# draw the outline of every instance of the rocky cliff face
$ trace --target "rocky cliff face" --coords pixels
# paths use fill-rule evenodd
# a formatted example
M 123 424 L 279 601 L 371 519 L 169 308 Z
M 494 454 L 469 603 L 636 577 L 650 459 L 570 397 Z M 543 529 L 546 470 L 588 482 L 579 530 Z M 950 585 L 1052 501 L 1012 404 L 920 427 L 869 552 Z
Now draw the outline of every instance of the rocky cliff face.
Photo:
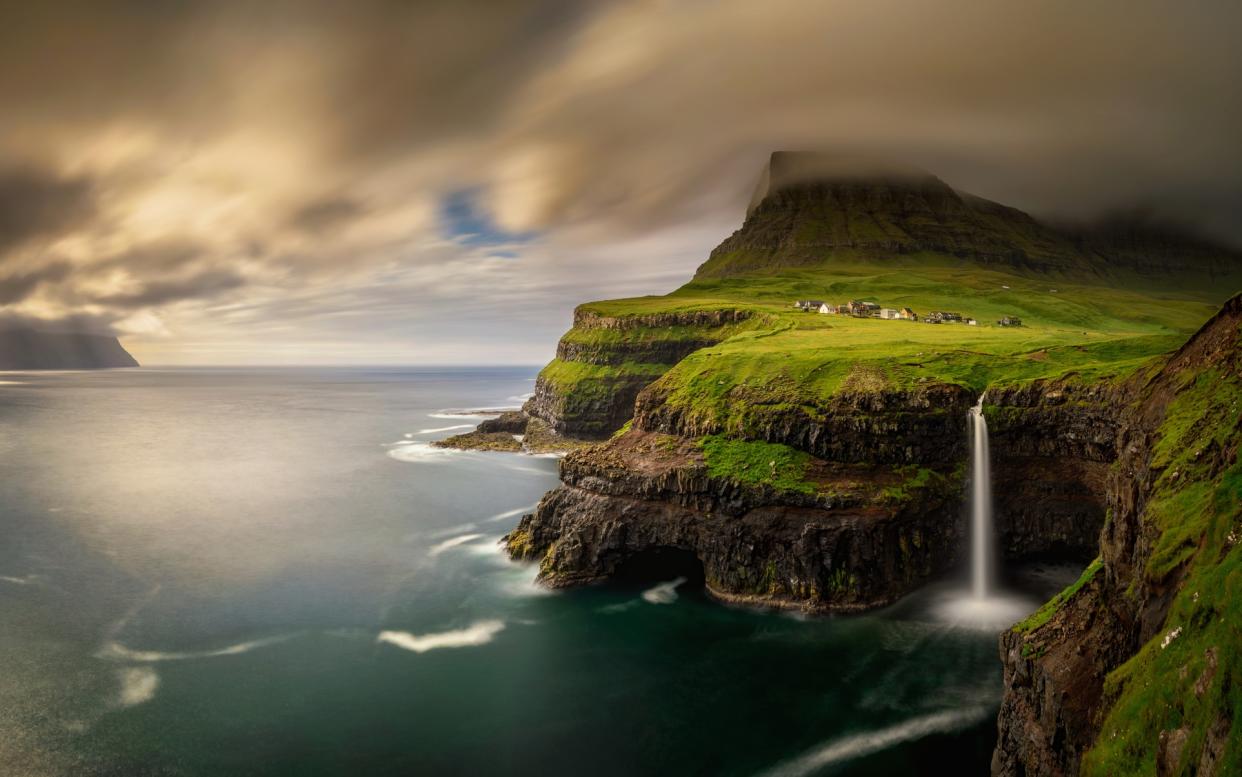
M 1143 372 L 1123 389 L 1131 399 L 1117 412 L 1116 460 L 1107 477 L 1106 496 L 1110 518 L 1099 537 L 1100 560 L 1080 581 L 1024 623 L 1001 636 L 1001 656 L 1005 666 L 1005 690 L 992 773 L 999 775 L 1055 775 L 1085 773 L 1233 774 L 1242 764 L 1239 710 L 1242 638 L 1236 619 L 1236 596 L 1242 574 L 1242 472 L 1238 460 L 1242 419 L 1242 297 L 1236 297 L 1158 371 Z
M 975 396 L 965 387 L 946 384 L 927 384 L 908 391 L 842 392 L 815 405 L 782 402 L 765 387 L 739 387 L 729 393 L 730 404 L 745 409 L 745 435 L 749 438 L 787 445 L 826 460 L 890 465 L 915 464 L 926 466 L 963 461 L 968 453 L 964 427 L 967 410 L 974 404 Z M 669 402 L 670 387 L 657 382 L 636 399 L 634 427 L 691 438 L 738 430 L 724 428 L 730 420 L 699 412 L 696 406 Z
M 523 408 L 527 414 L 546 422 L 557 434 L 582 438 L 601 438 L 613 433 L 632 417 L 636 397 L 641 390 L 690 353 L 715 344 L 738 331 L 754 319 L 752 311 L 741 309 L 703 310 L 645 315 L 604 315 L 584 306 L 575 311 L 573 329 L 558 342 L 556 359 L 537 378 L 534 392 Z
M 561 465 L 562 486 L 548 495 L 507 540 L 513 557 L 541 561 L 541 580 L 557 587 L 609 580 L 650 554 L 675 550 L 700 571 L 710 591 L 720 598 L 816 611 L 857 610 L 888 603 L 956 564 L 963 531 L 962 489 L 967 451 L 966 414 L 976 398 L 959 386 L 925 385 L 907 392 L 843 393 L 819 408 L 757 405 L 747 439 L 807 458 L 801 489 L 778 490 L 762 484 L 781 480 L 775 461 L 754 480 L 744 468 L 769 462 L 745 463 L 732 472 L 715 468 L 699 441 L 724 431 L 668 405 L 659 382 L 640 394 L 632 429 L 605 445 L 570 454 Z M 997 511 L 1011 557 L 1051 551 L 1080 557 L 1093 549 L 1105 509 L 1091 490 L 1111 453 L 1105 396 L 1082 389 L 1083 398 L 1099 405 L 1099 418 L 1069 423 L 1061 404 L 1041 405 L 1056 391 L 1078 398 L 1066 385 L 1007 390 L 1002 414 L 1014 420 L 1000 428 L 1021 454 L 1000 469 L 1015 480 L 1025 478 L 1021 497 L 1002 503 Z
M 815 461 L 807 474 L 814 490 L 780 493 L 767 486 L 745 486 L 729 478 L 712 476 L 699 444 L 685 438 L 634 430 L 606 444 L 570 454 L 562 464 L 562 486 L 549 494 L 506 540 L 514 558 L 540 560 L 542 582 L 557 587 L 580 585 L 643 572 L 642 567 L 680 554 L 681 567 L 645 570 L 651 574 L 703 579 L 712 594 L 726 600 L 819 611 L 851 611 L 887 604 L 954 562 L 961 543 L 960 479 L 939 474 L 920 477 Z
M 1072 377 L 1055 380 L 1040 380 L 988 390 L 985 404 L 992 444 L 993 486 L 998 535 L 1004 553 L 1011 558 L 1043 554 L 1078 557 L 1085 561 L 1094 556 L 1096 543 L 1106 512 L 1105 483 L 1110 464 L 1117 458 L 1116 440 L 1128 388 L 1105 382 L 1086 382 Z

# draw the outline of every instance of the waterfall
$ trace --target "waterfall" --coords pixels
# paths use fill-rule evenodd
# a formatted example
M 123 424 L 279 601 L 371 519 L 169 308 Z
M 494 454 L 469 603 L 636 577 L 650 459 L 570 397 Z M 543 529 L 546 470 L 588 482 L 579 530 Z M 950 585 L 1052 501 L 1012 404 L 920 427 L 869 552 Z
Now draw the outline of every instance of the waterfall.
M 968 419 L 971 435 L 971 577 L 973 596 L 977 599 L 987 598 L 992 588 L 992 564 L 993 546 L 992 502 L 987 423 L 983 413 L 983 395 L 969 412 Z

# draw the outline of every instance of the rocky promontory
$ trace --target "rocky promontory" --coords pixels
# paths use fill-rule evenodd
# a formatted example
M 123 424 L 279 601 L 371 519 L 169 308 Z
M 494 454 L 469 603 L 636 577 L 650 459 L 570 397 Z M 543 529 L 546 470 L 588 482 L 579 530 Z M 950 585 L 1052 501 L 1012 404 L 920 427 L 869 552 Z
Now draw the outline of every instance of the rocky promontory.
M 138 367 L 138 363 L 121 345 L 115 336 L 83 333 L 46 332 L 27 328 L 18 328 L 0 332 L 0 370 L 87 369 Z

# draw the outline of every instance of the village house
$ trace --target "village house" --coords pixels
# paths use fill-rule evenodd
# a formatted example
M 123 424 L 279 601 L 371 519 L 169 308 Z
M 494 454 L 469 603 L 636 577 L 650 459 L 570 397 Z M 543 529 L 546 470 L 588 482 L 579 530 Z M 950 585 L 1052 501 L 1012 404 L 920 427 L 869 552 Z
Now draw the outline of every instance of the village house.
M 804 312 L 809 312 L 816 311 L 824 304 L 823 301 L 817 300 L 799 300 L 794 303 L 793 307 Z
M 899 316 L 901 319 L 906 320 L 917 321 L 919 317 L 913 310 L 907 307 L 900 308 Z
M 838 311 L 836 304 L 826 303 L 822 303 L 818 309 L 819 314 L 836 314 Z
M 998 325 L 1006 327 L 1015 327 L 1022 326 L 1022 322 L 1020 318 L 1016 316 L 1005 316 L 998 321 Z
M 848 303 L 849 314 L 858 317 L 872 317 L 878 314 L 880 307 L 877 303 L 852 300 Z
M 885 308 L 881 308 L 879 312 L 879 318 L 887 320 L 895 320 L 900 318 L 900 314 L 897 309 Z
M 977 320 L 973 318 L 964 318 L 964 323 L 968 325 L 975 326 L 978 324 Z

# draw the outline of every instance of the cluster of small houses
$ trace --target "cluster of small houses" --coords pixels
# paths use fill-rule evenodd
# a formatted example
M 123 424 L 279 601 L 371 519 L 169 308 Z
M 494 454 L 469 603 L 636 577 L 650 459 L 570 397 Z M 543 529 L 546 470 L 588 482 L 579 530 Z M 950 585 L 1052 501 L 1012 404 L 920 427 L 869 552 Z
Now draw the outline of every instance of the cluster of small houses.
M 853 300 L 847 303 L 838 305 L 816 300 L 800 300 L 794 303 L 794 308 L 807 312 L 816 312 L 829 315 L 845 315 L 863 318 L 877 318 L 889 320 L 900 320 L 921 321 L 932 324 L 949 323 L 963 323 L 967 325 L 978 325 L 977 319 L 965 317 L 955 312 L 935 311 L 921 317 L 908 307 L 896 308 L 881 307 L 878 303 Z M 1014 316 L 1005 316 L 996 323 L 1001 326 L 1022 326 L 1021 318 Z

